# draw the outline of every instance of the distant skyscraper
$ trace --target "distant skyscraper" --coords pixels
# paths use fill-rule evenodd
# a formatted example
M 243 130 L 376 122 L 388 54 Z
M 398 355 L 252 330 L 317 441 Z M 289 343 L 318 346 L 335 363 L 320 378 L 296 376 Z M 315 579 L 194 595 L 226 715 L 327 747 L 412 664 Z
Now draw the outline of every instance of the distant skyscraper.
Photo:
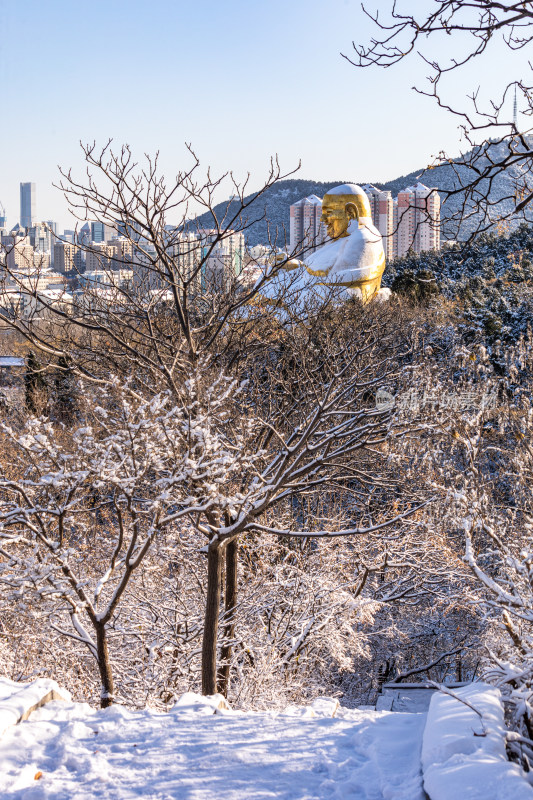
M 101 222 L 91 222 L 91 238 L 94 243 L 104 243 L 117 236 L 117 231 L 110 226 Z
M 45 223 L 34 223 L 28 230 L 28 234 L 30 243 L 34 248 L 36 250 L 40 252 L 51 252 L 52 246 L 52 236 L 49 229 Z
M 326 241 L 327 235 L 323 223 L 321 222 L 322 206 L 322 201 L 315 195 L 311 195 L 290 206 L 290 246 L 291 252 L 298 248 L 302 249 L 309 248 L 306 252 L 312 252 L 320 245 Z
M 20 222 L 22 227 L 30 228 L 34 225 L 36 218 L 36 184 L 27 182 L 25 183 L 20 183 Z

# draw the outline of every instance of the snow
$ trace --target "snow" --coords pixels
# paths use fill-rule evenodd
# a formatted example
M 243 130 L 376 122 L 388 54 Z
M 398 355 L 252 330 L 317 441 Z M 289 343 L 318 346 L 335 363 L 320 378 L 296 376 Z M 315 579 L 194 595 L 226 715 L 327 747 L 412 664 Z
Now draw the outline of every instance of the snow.
M 16 800 L 128 800 L 141 797 L 145 800 L 294 800 L 423 800 L 420 752 L 425 715 L 339 709 L 335 700 L 322 698 L 307 709 L 293 709 L 287 714 L 239 712 L 218 708 L 218 699 L 186 694 L 166 715 L 150 710 L 136 712 L 117 706 L 97 711 L 84 704 L 52 703 L 35 712 L 30 720 L 8 730 L 0 741 L 0 797 Z
M 25 359 L 21 357 L 5 356 L 0 356 L 0 367 L 2 368 L 19 367 L 23 367 L 25 363 Z
M 377 700 L 376 706 L 377 710 L 404 711 L 408 711 L 413 713 L 424 712 L 428 710 L 431 698 L 436 689 L 427 688 L 422 685 L 415 687 L 411 687 L 403 685 L 396 686 L 384 686 L 382 692 Z
M 422 764 L 424 776 L 424 788 L 432 800 L 529 800 L 533 800 L 533 789 L 525 780 L 519 767 L 507 760 L 505 750 L 505 729 L 500 694 L 499 690 L 482 683 L 452 690 L 455 697 L 439 692 L 434 695 L 431 701 L 423 738 L 422 755 Z
M 290 706 L 284 713 L 232 711 L 221 694 L 206 698 L 190 692 L 181 696 L 167 714 L 152 710 L 132 711 L 118 705 L 100 711 L 85 704 L 53 701 L 33 712 L 29 720 L 5 729 L 0 740 L 0 797 L 13 800 L 129 800 L 141 797 L 148 800 L 344 800 L 464 800 L 532 800 L 533 792 L 517 765 L 507 762 L 505 754 L 505 730 L 499 691 L 484 684 L 476 684 L 452 690 L 455 696 L 435 692 L 428 714 L 344 709 L 335 698 L 319 697 L 307 707 Z M 48 689 L 69 696 L 52 681 L 40 680 L 24 685 L 0 679 L 0 707 L 13 709 L 12 721 L 29 708 L 28 702 Z
M 33 709 L 53 700 L 70 700 L 70 693 L 60 688 L 55 681 L 47 679 L 38 679 L 28 684 L 17 683 L 5 678 L 0 678 L 0 737 L 11 726 L 28 717 Z

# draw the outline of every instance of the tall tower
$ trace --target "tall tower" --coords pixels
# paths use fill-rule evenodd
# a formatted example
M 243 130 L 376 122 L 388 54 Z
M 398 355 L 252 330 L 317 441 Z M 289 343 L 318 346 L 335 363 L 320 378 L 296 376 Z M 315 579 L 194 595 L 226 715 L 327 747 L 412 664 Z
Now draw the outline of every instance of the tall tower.
M 35 224 L 36 214 L 36 183 L 24 183 L 20 182 L 20 225 L 25 228 L 30 228 Z
M 518 131 L 517 115 L 517 88 L 515 84 L 514 98 L 513 111 L 513 120 L 514 126 L 516 131 Z

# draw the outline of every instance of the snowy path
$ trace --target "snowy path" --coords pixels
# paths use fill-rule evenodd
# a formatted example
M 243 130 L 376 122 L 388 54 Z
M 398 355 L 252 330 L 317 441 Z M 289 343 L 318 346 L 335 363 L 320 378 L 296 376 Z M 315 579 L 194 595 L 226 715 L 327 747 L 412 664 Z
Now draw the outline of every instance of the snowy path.
M 420 770 L 420 751 L 426 714 L 341 710 L 339 719 L 229 712 L 213 715 L 206 709 L 177 708 L 164 715 L 148 711 L 133 712 L 117 707 L 98 712 L 83 704 L 53 703 L 34 714 L 30 720 L 8 730 L 0 741 L 0 797 L 13 800 L 125 800 L 142 797 L 146 800 L 339 800 L 423 800 Z

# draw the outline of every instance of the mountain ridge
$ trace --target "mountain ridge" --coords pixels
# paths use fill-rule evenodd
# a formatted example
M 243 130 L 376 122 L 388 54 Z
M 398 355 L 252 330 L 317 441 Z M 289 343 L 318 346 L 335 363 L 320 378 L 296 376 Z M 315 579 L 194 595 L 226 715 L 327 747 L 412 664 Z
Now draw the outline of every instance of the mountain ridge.
M 330 181 L 315 181 L 311 179 L 293 178 L 280 181 L 267 189 L 258 201 L 256 210 L 251 214 L 245 233 L 247 245 L 266 244 L 270 241 L 277 246 L 284 247 L 289 238 L 289 206 L 308 195 L 315 194 L 321 197 L 332 187 L 345 183 L 370 183 L 353 179 Z M 373 183 L 378 189 L 390 190 L 393 196 L 414 182 L 420 180 L 431 188 L 443 191 L 457 188 L 459 184 L 457 173 L 468 178 L 469 167 L 458 166 L 457 160 L 428 169 L 427 167 L 405 174 L 386 182 L 378 181 Z M 476 229 L 476 218 L 472 217 L 463 223 L 459 231 L 452 230 L 446 223 L 461 211 L 461 197 L 455 194 L 442 204 L 441 215 L 445 237 L 465 238 Z M 491 198 L 507 198 L 501 201 L 501 210 L 505 212 L 511 210 L 513 203 L 514 182 L 520 172 L 512 168 L 504 171 L 492 182 Z M 238 210 L 238 202 L 230 200 L 217 204 L 214 209 L 218 219 L 235 214 Z M 214 221 L 210 212 L 206 212 L 194 221 L 202 227 L 211 228 Z M 493 156 L 500 156 L 500 150 L 509 146 L 504 142 L 494 144 Z M 244 198 L 248 200 L 258 193 L 251 193 Z M 467 153 L 462 158 L 467 159 L 472 154 Z

